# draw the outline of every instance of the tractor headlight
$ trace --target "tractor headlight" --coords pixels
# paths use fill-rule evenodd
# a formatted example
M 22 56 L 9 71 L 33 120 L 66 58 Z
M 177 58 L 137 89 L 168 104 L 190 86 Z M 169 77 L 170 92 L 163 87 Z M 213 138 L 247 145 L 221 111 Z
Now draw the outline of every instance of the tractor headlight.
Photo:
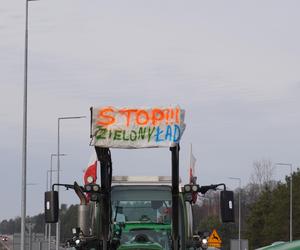
M 208 240 L 205 238 L 204 237 L 201 241 L 201 246 L 203 249 L 207 249 L 208 247 Z
M 100 189 L 99 185 L 93 185 L 93 190 L 94 192 L 98 192 Z
M 198 186 L 197 185 L 193 185 L 192 187 L 192 191 L 195 192 L 199 191 L 198 190 Z
M 91 192 L 92 190 L 92 186 L 90 185 L 86 185 L 85 188 L 86 192 Z
M 94 180 L 93 176 L 88 176 L 87 179 L 87 183 L 91 184 L 92 182 L 93 184 Z
M 189 192 L 191 192 L 191 185 L 185 185 L 184 187 L 184 191 L 188 193 Z

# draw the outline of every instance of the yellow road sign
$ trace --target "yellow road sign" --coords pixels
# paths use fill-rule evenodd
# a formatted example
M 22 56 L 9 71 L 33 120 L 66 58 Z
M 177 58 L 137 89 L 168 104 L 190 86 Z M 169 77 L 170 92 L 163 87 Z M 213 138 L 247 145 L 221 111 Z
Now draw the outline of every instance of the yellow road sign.
M 216 230 L 214 229 L 209 237 L 208 242 L 208 246 L 213 247 L 220 248 L 221 246 L 222 241 Z

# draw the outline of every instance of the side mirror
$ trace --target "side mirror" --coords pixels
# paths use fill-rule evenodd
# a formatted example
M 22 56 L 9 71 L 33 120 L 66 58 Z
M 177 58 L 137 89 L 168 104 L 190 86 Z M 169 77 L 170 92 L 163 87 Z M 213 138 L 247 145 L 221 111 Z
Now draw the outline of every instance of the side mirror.
M 45 222 L 48 223 L 57 223 L 58 221 L 59 206 L 58 193 L 57 191 L 49 191 L 45 192 L 45 201 L 44 205 L 45 213 Z
M 229 191 L 225 190 L 223 192 L 222 190 L 220 196 L 221 214 L 222 222 L 234 222 L 234 195 L 233 191 Z

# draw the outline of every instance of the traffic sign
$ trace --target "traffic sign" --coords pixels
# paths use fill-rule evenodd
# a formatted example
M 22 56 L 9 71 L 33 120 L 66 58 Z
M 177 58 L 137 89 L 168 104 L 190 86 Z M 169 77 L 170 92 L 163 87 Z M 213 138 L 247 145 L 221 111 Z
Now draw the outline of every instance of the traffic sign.
M 221 246 L 222 241 L 216 230 L 214 229 L 208 239 L 208 245 L 209 247 L 213 247 L 220 248 Z

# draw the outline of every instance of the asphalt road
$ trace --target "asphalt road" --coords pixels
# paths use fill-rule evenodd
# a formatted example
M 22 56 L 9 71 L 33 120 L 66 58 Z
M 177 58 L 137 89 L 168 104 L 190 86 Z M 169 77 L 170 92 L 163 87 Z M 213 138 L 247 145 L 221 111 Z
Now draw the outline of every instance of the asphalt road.
M 0 243 L 0 250 L 6 250 L 10 249 L 7 243 L 7 242 L 1 240 Z
M 6 241 L 2 241 L 2 238 L 0 241 L 0 250 L 12 250 L 13 248 L 13 246 L 12 237 L 8 236 L 8 240 Z

